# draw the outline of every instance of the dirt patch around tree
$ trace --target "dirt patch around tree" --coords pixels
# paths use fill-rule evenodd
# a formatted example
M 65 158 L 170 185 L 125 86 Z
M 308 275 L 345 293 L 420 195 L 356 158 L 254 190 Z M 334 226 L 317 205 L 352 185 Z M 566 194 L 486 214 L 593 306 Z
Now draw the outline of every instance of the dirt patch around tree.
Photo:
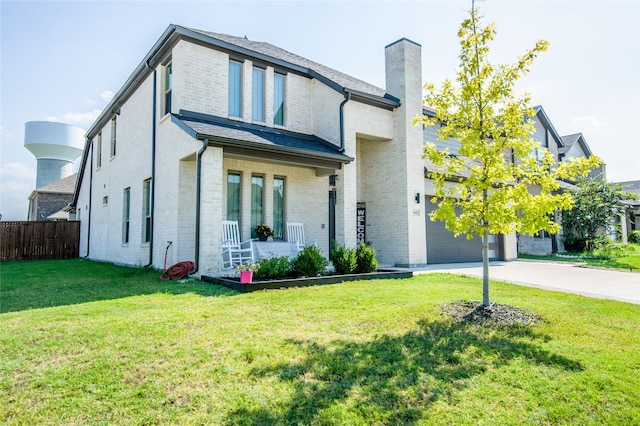
M 543 320 L 540 316 L 530 311 L 520 308 L 508 305 L 497 304 L 495 303 L 485 308 L 480 301 L 469 301 L 457 300 L 442 306 L 442 312 L 447 315 L 451 316 L 456 322 L 483 323 L 502 326 L 524 325 L 528 326 L 535 325 Z

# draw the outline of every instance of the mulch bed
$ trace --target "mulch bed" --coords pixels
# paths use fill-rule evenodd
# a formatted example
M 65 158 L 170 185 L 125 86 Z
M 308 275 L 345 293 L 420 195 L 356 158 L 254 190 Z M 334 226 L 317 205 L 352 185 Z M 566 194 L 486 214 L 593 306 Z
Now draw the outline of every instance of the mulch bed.
M 505 326 L 520 325 L 534 325 L 543 320 L 540 316 L 530 311 L 520 308 L 508 305 L 497 304 L 495 303 L 485 308 L 480 301 L 467 301 L 459 300 L 447 304 L 442 307 L 442 312 L 450 316 L 457 322 L 482 323 Z

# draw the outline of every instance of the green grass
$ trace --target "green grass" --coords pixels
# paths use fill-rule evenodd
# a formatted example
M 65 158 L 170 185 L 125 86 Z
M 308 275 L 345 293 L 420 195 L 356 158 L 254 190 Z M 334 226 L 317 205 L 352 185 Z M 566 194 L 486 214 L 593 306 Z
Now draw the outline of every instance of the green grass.
M 492 282 L 492 297 L 503 303 L 533 310 L 545 319 L 539 326 L 502 328 L 455 323 L 440 313 L 440 305 L 454 299 L 480 299 L 481 280 L 444 274 L 423 275 L 404 280 L 361 281 L 337 285 L 241 294 L 199 281 L 182 283 L 158 281 L 159 272 L 125 268 L 78 259 L 63 261 L 20 262 L 1 264 L 0 349 L 0 424 L 324 424 L 443 424 L 639 424 L 640 410 L 640 306 Z
M 518 257 L 524 259 L 583 263 L 590 266 L 602 268 L 612 269 L 636 272 L 640 272 L 640 244 L 621 244 L 613 243 L 603 249 L 594 250 L 593 252 L 575 253 L 569 253 L 570 257 L 555 254 L 543 255 L 542 256 L 536 255 L 519 254 Z

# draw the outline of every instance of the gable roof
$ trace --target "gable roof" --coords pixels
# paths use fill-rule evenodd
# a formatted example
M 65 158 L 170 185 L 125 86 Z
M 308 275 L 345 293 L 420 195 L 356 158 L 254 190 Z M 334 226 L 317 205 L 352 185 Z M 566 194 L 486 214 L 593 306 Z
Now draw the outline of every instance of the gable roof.
M 564 146 L 558 149 L 560 154 L 566 154 L 577 142 L 580 147 L 587 157 L 591 157 L 592 153 L 582 133 L 577 133 L 570 135 L 562 136 Z
M 545 128 L 550 132 L 558 144 L 558 148 L 564 147 L 564 142 L 559 134 L 556 130 L 542 106 L 539 105 L 534 107 L 534 112 L 535 110 L 536 115 Z

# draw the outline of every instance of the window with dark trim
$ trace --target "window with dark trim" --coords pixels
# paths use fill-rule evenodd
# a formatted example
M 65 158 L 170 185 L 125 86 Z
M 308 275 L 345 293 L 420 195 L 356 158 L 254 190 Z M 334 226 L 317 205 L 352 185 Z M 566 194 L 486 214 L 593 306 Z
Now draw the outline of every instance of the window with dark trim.
M 129 242 L 130 220 L 130 188 L 126 188 L 124 191 L 123 204 L 123 229 L 122 242 L 125 244 Z
M 143 216 L 144 220 L 143 225 L 143 242 L 150 242 L 152 229 L 151 222 L 151 217 L 152 185 L 151 179 L 146 179 L 143 183 Z
M 274 125 L 284 125 L 284 107 L 285 85 L 285 79 L 284 75 L 279 74 L 275 73 L 274 76 Z
M 256 239 L 255 227 L 263 223 L 264 219 L 263 215 L 264 185 L 264 180 L 263 176 L 258 176 L 254 175 L 251 179 L 251 237 Z
M 228 111 L 229 116 L 236 117 L 242 117 L 242 64 L 234 61 L 230 61 L 229 64 Z
M 114 117 L 111 121 L 111 146 L 110 153 L 111 157 L 115 157 L 116 156 L 116 152 L 117 130 L 117 119 L 118 118 Z
M 231 220 L 240 221 L 240 210 L 241 180 L 241 176 L 239 173 L 229 172 L 227 179 L 227 220 Z
M 285 215 L 284 213 L 285 181 L 283 177 L 274 177 L 273 194 L 273 230 L 276 234 L 274 239 L 283 239 Z
M 100 168 L 102 164 L 102 134 L 101 132 L 97 135 L 96 158 L 96 168 Z
M 165 65 L 164 70 L 164 88 L 163 86 L 164 94 L 164 114 L 167 114 L 171 113 L 172 101 L 172 62 L 170 62 Z
M 264 80 L 265 73 L 264 69 L 254 67 L 252 77 L 252 121 L 264 122 Z

